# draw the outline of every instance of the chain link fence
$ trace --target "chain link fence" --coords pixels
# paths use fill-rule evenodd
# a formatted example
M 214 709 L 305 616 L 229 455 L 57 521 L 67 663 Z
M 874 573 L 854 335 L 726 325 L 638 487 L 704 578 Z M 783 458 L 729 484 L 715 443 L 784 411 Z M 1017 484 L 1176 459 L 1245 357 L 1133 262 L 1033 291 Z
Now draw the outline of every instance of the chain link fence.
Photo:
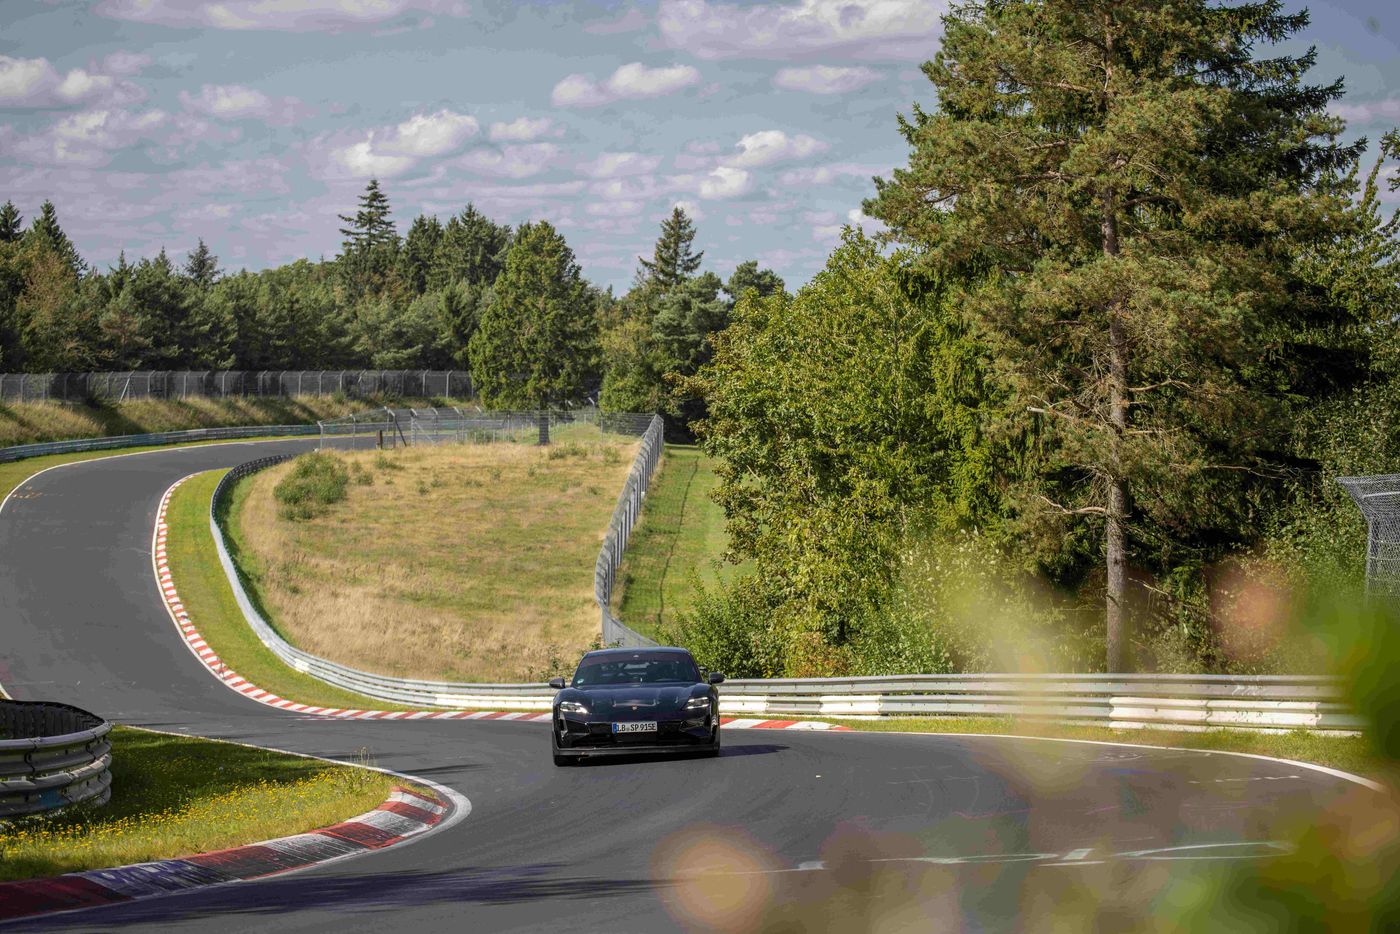
M 389 447 L 448 444 L 500 443 L 530 443 L 547 444 L 553 441 L 585 440 L 603 434 L 643 437 L 649 429 L 654 416 L 628 413 L 604 413 L 592 407 L 545 411 L 482 411 L 464 407 L 385 407 L 374 410 L 317 422 L 322 447 L 333 439 L 343 439 L 339 445 Z
M 1368 533 L 1366 568 L 1366 589 L 1369 596 L 1400 597 L 1400 474 L 1336 478 L 1338 483 L 1345 489 L 1355 502 L 1366 520 Z
M 378 397 L 474 399 L 472 380 L 468 371 L 394 370 L 267 371 L 213 371 L 150 371 L 26 374 L 0 374 L 0 402 L 9 403 L 58 401 L 63 402 L 242 397 L 317 397 L 339 395 L 352 398 Z

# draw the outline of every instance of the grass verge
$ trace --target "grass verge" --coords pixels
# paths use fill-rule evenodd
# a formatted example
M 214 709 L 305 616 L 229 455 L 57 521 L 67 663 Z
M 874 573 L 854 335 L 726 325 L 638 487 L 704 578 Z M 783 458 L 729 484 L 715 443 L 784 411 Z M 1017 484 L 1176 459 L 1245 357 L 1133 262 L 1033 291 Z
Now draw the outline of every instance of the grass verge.
M 53 815 L 42 815 L 0 825 L 0 882 L 190 855 L 308 831 L 344 820 L 377 807 L 400 780 L 382 773 L 218 741 L 159 733 L 119 726 L 113 729 L 113 791 L 110 803 L 92 808 L 81 805 Z
M 283 464 L 248 478 L 235 487 L 227 528 L 239 567 L 266 616 L 288 640 L 307 652 L 357 668 L 400 677 L 473 682 L 535 682 L 572 668 L 580 654 L 599 640 L 598 617 L 593 598 L 593 567 L 614 503 L 636 453 L 636 444 L 581 426 L 559 431 L 549 447 L 510 442 L 334 453 L 349 478 L 343 502 L 327 503 L 309 518 L 286 518 L 273 492 L 297 467 Z
M 328 397 L 245 397 L 225 398 L 151 399 L 120 402 L 102 401 L 85 404 L 42 402 L 0 404 L 0 447 L 60 440 L 205 428 L 310 423 L 375 408 L 384 401 L 377 398 L 355 399 Z M 398 404 L 413 405 L 415 400 L 404 400 Z
M 1265 733 L 1243 730 L 1176 731 L 1150 728 L 1129 730 L 1018 720 L 1007 717 L 890 717 L 874 720 L 830 718 L 815 718 L 861 731 L 878 732 L 915 732 L 990 735 L 1020 735 L 1248 753 L 1309 762 L 1385 781 L 1394 781 L 1385 758 L 1377 754 L 1369 737 L 1361 736 L 1322 735 L 1300 730 L 1283 733 Z
M 286 666 L 262 644 L 244 618 L 221 565 L 209 526 L 209 509 L 214 488 L 227 470 L 202 472 L 178 488 L 172 496 L 167 511 L 167 552 L 174 581 L 184 604 L 199 632 L 226 664 L 250 682 L 267 691 L 307 705 L 331 708 L 394 710 L 410 709 L 400 705 L 378 701 L 338 688 Z
M 695 580 L 709 587 L 727 580 L 742 569 L 719 559 L 728 546 L 723 512 L 710 495 L 719 482 L 711 461 L 696 446 L 668 445 L 660 468 L 648 492 L 640 523 L 633 533 L 619 574 L 615 610 L 626 624 L 643 635 L 655 637 L 658 624 L 672 621 L 677 613 L 689 610 L 695 598 Z

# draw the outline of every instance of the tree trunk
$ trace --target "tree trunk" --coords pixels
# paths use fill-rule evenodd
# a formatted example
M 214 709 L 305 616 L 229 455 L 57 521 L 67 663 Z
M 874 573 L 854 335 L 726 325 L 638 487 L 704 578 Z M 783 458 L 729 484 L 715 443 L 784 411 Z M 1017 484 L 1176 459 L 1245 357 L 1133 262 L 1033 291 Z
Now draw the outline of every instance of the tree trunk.
M 1107 468 L 1108 488 L 1105 530 L 1106 586 L 1106 666 L 1109 673 L 1128 670 L 1128 639 L 1126 553 L 1124 525 L 1128 514 L 1128 485 L 1123 474 L 1121 448 L 1128 425 L 1128 341 L 1122 318 L 1121 303 L 1115 299 L 1109 306 L 1109 348 L 1108 405 L 1110 452 Z M 1103 191 L 1102 246 L 1105 255 L 1118 256 L 1120 251 L 1115 197 L 1112 188 Z

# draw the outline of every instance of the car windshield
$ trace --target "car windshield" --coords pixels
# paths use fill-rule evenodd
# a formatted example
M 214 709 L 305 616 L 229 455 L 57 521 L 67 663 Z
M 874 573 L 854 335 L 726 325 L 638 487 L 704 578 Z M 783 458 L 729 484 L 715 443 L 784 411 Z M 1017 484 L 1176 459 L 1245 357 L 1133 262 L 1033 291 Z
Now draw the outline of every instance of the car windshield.
M 586 657 L 581 661 L 572 681 L 574 687 L 620 684 L 677 682 L 695 683 L 700 680 L 698 669 L 690 656 L 676 653 L 638 652 L 633 654 Z

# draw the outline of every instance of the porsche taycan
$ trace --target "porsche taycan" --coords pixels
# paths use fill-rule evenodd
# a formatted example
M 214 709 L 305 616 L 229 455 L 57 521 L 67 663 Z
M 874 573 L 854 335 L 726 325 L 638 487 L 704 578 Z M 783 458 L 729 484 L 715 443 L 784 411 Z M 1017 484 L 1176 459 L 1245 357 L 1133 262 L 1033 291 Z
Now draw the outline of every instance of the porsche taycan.
M 585 653 L 571 679 L 555 678 L 549 682 L 555 689 L 551 744 L 554 764 L 562 766 L 586 757 L 646 753 L 694 753 L 718 756 L 721 744 L 717 686 L 725 677 L 714 671 L 704 678 L 691 654 L 683 648 L 650 648 L 646 649 L 605 649 Z

